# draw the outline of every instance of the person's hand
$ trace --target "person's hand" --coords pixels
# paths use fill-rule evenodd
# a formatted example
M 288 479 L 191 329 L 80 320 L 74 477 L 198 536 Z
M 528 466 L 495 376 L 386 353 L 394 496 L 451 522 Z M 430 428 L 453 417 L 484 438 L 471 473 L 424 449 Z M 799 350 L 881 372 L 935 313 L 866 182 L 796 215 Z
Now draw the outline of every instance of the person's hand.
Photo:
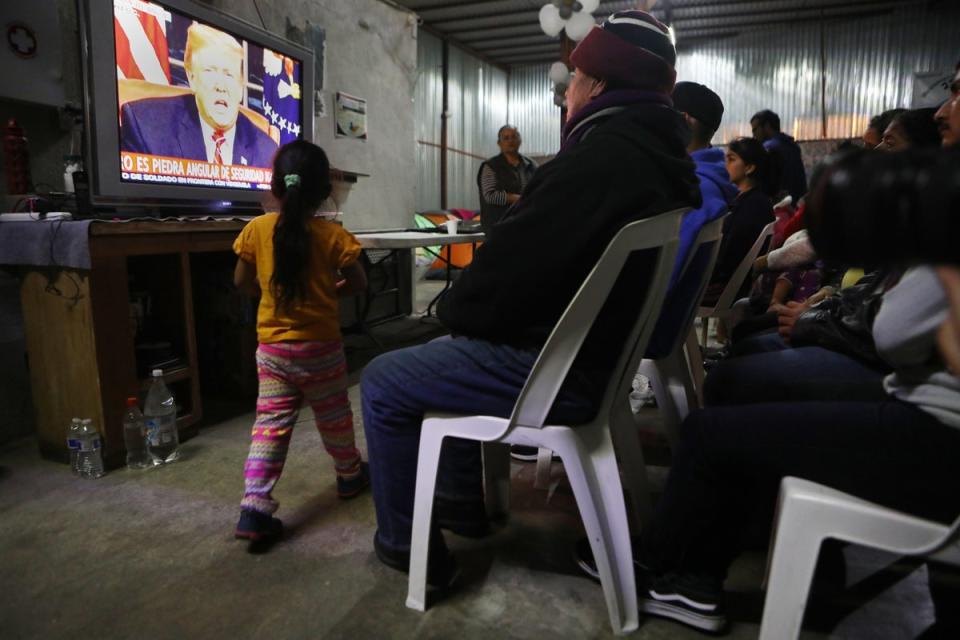
M 508 204 L 512 204 L 516 202 L 516 201 L 520 199 L 520 194 L 511 193 L 507 193 L 506 195 L 506 199 Z
M 785 342 L 789 344 L 793 329 L 795 325 L 797 318 L 809 308 L 808 304 L 791 301 L 785 305 L 781 305 L 778 311 L 778 332 Z
M 938 330 L 937 339 L 939 350 L 950 372 L 960 377 L 960 267 L 950 266 L 942 266 L 937 268 L 937 273 L 944 287 L 949 304 L 948 317 Z

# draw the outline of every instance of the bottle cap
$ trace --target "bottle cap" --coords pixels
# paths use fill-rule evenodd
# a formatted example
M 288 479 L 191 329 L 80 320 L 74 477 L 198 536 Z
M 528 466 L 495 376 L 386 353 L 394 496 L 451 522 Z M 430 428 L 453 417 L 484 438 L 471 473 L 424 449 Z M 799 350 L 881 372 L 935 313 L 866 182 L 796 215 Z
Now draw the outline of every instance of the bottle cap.
M 152 372 L 152 377 L 162 377 L 163 375 L 163 370 L 158 368 L 159 369 L 153 369 Z
M 128 397 L 126 401 L 127 408 L 128 407 L 134 407 L 138 405 L 138 401 L 136 397 Z

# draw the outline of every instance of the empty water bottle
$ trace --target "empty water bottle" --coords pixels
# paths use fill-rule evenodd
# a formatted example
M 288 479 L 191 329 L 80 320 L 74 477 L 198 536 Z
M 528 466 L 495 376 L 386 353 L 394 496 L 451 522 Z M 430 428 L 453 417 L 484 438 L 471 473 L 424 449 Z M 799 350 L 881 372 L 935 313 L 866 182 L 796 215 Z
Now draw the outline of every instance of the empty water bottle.
M 79 433 L 80 445 L 78 460 L 79 476 L 90 478 L 99 478 L 104 474 L 101 439 L 99 433 L 93 426 L 91 419 L 82 419 Z
M 70 464 L 71 470 L 74 475 L 79 475 L 78 461 L 80 449 L 80 441 L 79 437 L 81 426 L 81 420 L 75 416 L 71 421 L 71 425 L 68 432 L 67 439 L 67 443 L 70 459 Z
M 127 408 L 123 418 L 123 428 L 124 440 L 127 453 L 126 462 L 127 466 L 132 469 L 140 469 L 150 466 L 151 462 L 146 447 L 146 431 L 144 418 L 138 407 L 137 397 L 129 397 L 127 401 Z
M 147 432 L 147 448 L 154 465 L 159 465 L 175 461 L 179 458 L 179 441 L 176 423 L 176 406 L 174 398 L 162 379 L 163 371 L 155 368 L 152 372 L 153 381 L 147 395 L 143 413 L 145 420 Z

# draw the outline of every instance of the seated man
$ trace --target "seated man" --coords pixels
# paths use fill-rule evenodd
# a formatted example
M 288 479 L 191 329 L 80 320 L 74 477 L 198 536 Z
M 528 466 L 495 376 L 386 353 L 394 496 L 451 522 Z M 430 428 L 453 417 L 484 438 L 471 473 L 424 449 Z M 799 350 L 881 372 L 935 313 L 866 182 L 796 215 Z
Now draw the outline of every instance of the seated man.
M 212 163 L 271 167 L 278 144 L 240 111 L 244 90 L 244 53 L 240 43 L 230 35 L 206 25 L 195 23 L 189 27 L 184 55 L 184 65 L 192 93 L 170 97 L 141 99 L 125 103 L 121 109 L 120 150 L 146 154 L 205 161 Z
M 685 151 L 685 124 L 670 104 L 676 54 L 665 26 L 643 11 L 615 12 L 581 42 L 571 57 L 577 72 L 567 91 L 568 113 L 561 150 L 554 160 L 540 168 L 518 201 L 491 231 L 470 265 L 439 304 L 439 315 L 454 337 L 381 355 L 366 367 L 362 381 L 362 404 L 378 527 L 373 544 L 380 561 L 402 571 L 408 568 L 419 437 L 423 415 L 429 410 L 508 417 L 547 336 L 614 235 L 628 222 L 701 203 L 693 164 Z M 651 271 L 651 262 L 642 255 L 627 265 L 632 270 L 612 295 L 618 297 L 599 318 L 552 411 L 550 420 L 570 424 L 586 422 L 598 411 L 602 389 L 637 311 L 637 287 Z M 454 440 L 446 444 L 440 465 L 428 583 L 445 587 L 455 574 L 437 525 L 463 533 L 483 532 L 480 445 Z
M 763 110 L 753 115 L 750 122 L 754 138 L 763 143 L 765 148 L 779 157 L 780 181 L 780 191 L 786 191 L 792 198 L 793 205 L 797 205 L 807 192 L 807 185 L 806 172 L 803 163 L 801 150 L 794 138 L 782 132 L 779 115 L 770 110 Z

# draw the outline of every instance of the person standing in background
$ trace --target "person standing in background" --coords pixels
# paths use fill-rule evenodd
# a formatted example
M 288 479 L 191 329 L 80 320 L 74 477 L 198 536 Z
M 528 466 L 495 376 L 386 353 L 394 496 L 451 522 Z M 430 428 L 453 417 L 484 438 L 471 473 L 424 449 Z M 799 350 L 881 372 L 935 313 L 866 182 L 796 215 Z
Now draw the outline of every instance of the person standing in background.
M 800 200 L 807 192 L 807 179 L 803 163 L 801 150 L 794 138 L 782 132 L 779 115 L 769 110 L 763 110 L 753 115 L 750 122 L 754 138 L 763 144 L 767 151 L 779 156 L 781 169 L 780 184 L 780 191 L 784 191 L 791 196 L 794 205 L 798 204 Z
M 485 233 L 489 232 L 490 228 L 498 222 L 509 207 L 518 200 L 526 184 L 530 181 L 537 166 L 535 162 L 519 153 L 522 140 L 516 127 L 508 124 L 499 128 L 497 144 L 502 153 L 483 162 L 478 173 L 477 181 L 480 194 L 481 210 L 481 224 Z

